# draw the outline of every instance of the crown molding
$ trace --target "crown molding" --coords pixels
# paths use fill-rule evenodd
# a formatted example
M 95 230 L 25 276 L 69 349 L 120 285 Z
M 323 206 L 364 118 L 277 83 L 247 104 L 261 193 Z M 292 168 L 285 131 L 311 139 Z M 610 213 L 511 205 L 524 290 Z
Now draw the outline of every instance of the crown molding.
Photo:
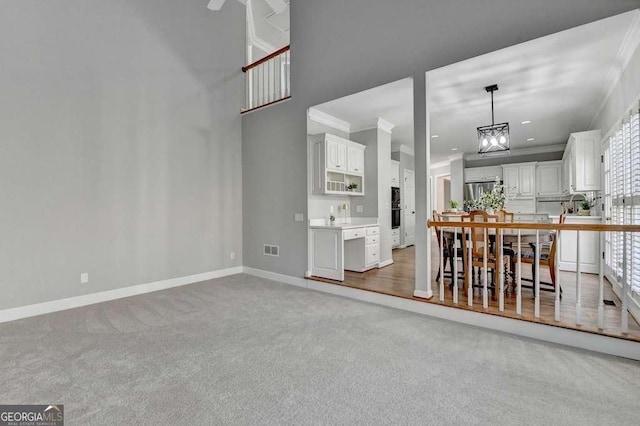
M 450 161 L 463 160 L 464 158 L 464 153 L 459 153 L 452 155 L 448 157 L 449 162 Z
M 450 164 L 451 160 L 445 160 L 434 163 L 431 163 L 430 165 L 430 169 L 436 169 L 441 168 L 446 166 L 450 166 Z
M 342 131 L 347 133 L 351 133 L 351 124 L 348 122 L 313 108 L 308 108 L 308 118 L 313 121 Z
M 377 128 L 390 134 L 391 134 L 392 130 L 395 126 L 394 124 L 382 118 L 378 118 L 377 121 Z
M 523 156 L 539 154 L 557 152 L 564 152 L 567 144 L 557 144 L 553 145 L 548 145 L 544 146 L 510 150 L 509 157 Z M 467 161 L 473 161 L 486 159 L 491 157 L 482 156 L 476 153 L 465 153 L 463 158 Z
M 619 82 L 631 59 L 640 45 L 640 11 L 636 9 L 634 19 L 626 33 L 617 53 L 616 57 L 611 66 L 605 78 L 605 88 L 597 109 L 594 112 L 589 121 L 588 129 L 593 128 L 596 120 L 601 113 Z
M 392 143 L 391 151 L 393 152 L 397 152 L 404 153 L 411 156 L 415 156 L 413 148 L 403 144 L 397 143 L 393 142 L 395 143 Z

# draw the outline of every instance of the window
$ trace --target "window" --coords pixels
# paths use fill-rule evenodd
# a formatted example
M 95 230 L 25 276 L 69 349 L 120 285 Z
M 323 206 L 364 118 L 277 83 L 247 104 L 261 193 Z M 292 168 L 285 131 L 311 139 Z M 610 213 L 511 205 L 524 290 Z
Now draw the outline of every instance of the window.
M 619 126 L 611 134 L 605 144 L 603 160 L 603 174 L 604 186 L 603 197 L 604 209 L 610 219 L 610 224 L 640 224 L 640 114 L 638 108 L 633 108 L 623 119 Z M 640 294 L 640 235 L 608 232 L 605 237 L 605 260 L 608 273 L 622 283 L 625 276 L 633 291 Z

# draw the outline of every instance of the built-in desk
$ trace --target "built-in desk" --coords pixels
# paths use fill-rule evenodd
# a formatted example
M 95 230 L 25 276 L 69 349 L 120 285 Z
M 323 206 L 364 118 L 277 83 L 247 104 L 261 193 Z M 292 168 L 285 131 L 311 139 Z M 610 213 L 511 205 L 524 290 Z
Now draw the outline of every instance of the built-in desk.
M 377 219 L 353 219 L 349 222 L 331 225 L 323 221 L 310 221 L 309 231 L 310 245 L 309 261 L 310 267 L 309 275 L 336 280 L 344 281 L 344 270 L 363 272 L 378 266 L 380 258 L 380 227 Z

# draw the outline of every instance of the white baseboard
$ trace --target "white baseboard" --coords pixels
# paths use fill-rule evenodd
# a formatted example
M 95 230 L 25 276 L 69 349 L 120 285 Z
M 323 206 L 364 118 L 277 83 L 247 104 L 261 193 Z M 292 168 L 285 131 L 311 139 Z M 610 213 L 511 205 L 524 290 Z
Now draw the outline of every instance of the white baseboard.
M 394 263 L 393 259 L 389 259 L 389 260 L 381 262 L 378 264 L 378 268 L 382 268 L 393 264 Z
M 309 280 L 302 278 L 294 277 L 277 273 L 259 269 L 248 267 L 243 267 L 243 272 L 247 274 L 270 280 L 277 281 L 299 287 L 308 288 L 308 284 Z
M 19 307 L 0 310 L 0 323 L 21 319 L 89 305 L 157 291 L 237 274 L 242 273 L 243 267 L 234 267 L 230 268 L 197 274 L 126 287 L 62 299 L 50 301 Z
M 508 318 L 460 309 L 367 291 L 349 287 L 289 276 L 252 268 L 244 267 L 244 273 L 322 292 L 412 312 L 456 322 L 563 345 L 618 356 L 636 360 L 640 360 L 640 343 L 633 341 L 531 322 Z M 427 296 L 427 292 L 418 291 L 421 297 Z

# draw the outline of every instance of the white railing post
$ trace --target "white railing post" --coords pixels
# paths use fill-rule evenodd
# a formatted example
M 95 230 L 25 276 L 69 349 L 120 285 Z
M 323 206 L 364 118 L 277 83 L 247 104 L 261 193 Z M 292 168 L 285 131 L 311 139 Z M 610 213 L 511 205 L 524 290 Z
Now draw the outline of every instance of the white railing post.
M 628 325 L 628 306 L 627 302 L 628 294 L 627 283 L 628 285 L 627 262 L 627 232 L 623 232 L 623 264 L 622 301 L 621 324 L 621 329 L 622 333 L 628 333 L 629 330 Z
M 445 243 L 443 235 L 443 226 L 440 229 L 440 259 L 439 272 L 440 270 L 439 277 L 439 299 L 442 303 L 444 300 L 444 276 L 445 272 L 444 265 L 444 247 Z
M 483 248 L 483 270 L 484 268 L 483 275 L 483 308 L 488 309 L 488 245 L 487 228 L 483 226 L 483 237 L 484 235 L 483 243 L 484 241 Z
M 457 260 L 458 262 L 457 253 L 457 227 L 454 227 L 454 236 L 452 244 L 453 258 L 454 259 L 452 272 L 453 274 L 453 303 L 458 305 L 458 281 Z
M 496 229 L 499 233 L 499 240 L 496 234 L 496 242 L 497 250 L 499 250 L 498 256 L 496 256 L 497 261 L 499 258 L 499 265 L 500 266 L 496 265 L 496 271 L 500 272 L 499 283 L 499 311 L 504 313 L 504 276 L 506 271 L 503 271 L 504 265 L 503 235 L 503 229 Z
M 540 269 L 539 269 L 541 249 L 539 238 L 539 231 L 540 230 L 536 229 L 536 242 L 535 257 L 534 261 L 535 263 L 534 268 L 535 272 L 534 295 L 534 318 L 540 318 Z
M 577 246 L 576 253 L 576 325 L 582 325 L 581 304 L 581 272 L 580 249 L 580 231 L 576 231 L 576 242 Z
M 521 283 L 522 272 L 521 251 L 521 229 L 518 229 L 517 249 L 518 253 L 517 289 L 516 298 L 516 311 L 517 315 L 522 315 L 522 306 Z
M 604 246 L 605 248 L 604 242 L 603 233 L 599 232 L 600 247 L 601 249 L 599 267 L 599 284 L 598 317 L 598 328 L 602 330 L 604 327 L 604 263 Z
M 560 291 L 561 287 L 560 280 L 560 270 L 559 266 L 560 262 L 560 230 L 558 229 L 556 233 L 554 242 L 556 246 L 555 257 L 556 255 L 555 264 L 555 289 L 554 316 L 555 321 L 560 321 Z
M 467 287 L 468 306 L 473 306 L 473 280 L 472 251 L 473 249 L 471 245 L 471 240 L 472 242 L 471 235 L 472 229 L 470 227 L 469 231 L 467 247 L 468 248 L 467 252 L 468 260 L 466 273 L 467 279 L 467 283 L 468 289 Z

